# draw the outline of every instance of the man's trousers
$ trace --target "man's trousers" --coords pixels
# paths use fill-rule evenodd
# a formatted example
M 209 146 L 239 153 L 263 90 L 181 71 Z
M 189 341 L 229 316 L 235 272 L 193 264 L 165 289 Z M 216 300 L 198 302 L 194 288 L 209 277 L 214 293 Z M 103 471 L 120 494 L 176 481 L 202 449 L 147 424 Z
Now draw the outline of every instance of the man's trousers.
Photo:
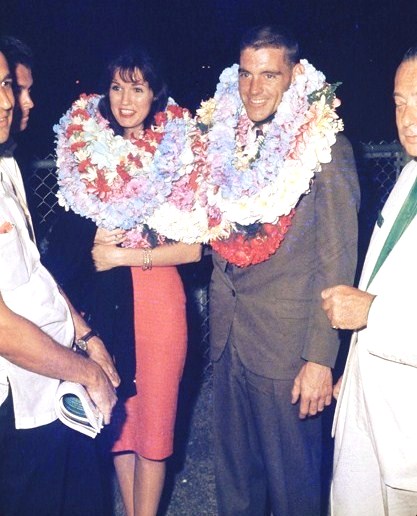
M 236 349 L 228 344 L 221 358 L 214 365 L 214 422 L 216 486 L 219 515 L 224 516 L 265 516 L 268 500 L 274 516 L 316 516 L 320 514 L 321 417 L 300 420 L 298 416 L 299 406 L 291 404 L 291 391 L 294 380 L 273 380 L 256 375 L 246 369 L 239 359 Z

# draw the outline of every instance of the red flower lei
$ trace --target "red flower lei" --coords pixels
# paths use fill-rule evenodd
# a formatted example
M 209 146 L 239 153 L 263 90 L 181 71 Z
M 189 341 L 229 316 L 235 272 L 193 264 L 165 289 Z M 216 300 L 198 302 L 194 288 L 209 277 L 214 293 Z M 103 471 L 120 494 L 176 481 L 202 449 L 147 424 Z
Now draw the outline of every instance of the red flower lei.
M 245 230 L 233 233 L 226 239 L 220 239 L 211 241 L 212 248 L 221 256 L 229 262 L 239 267 L 244 267 L 257 264 L 267 260 L 276 252 L 284 238 L 291 224 L 291 220 L 295 213 L 293 209 L 288 216 L 281 216 L 276 224 L 260 224 L 255 235 L 251 235 Z

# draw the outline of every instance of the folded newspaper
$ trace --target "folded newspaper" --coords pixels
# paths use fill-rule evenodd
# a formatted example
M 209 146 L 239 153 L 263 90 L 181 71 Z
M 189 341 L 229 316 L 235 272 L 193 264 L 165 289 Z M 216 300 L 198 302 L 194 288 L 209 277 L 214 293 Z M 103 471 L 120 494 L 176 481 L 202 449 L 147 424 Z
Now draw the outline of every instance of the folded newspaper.
M 103 416 L 92 401 L 85 388 L 80 384 L 67 381 L 63 381 L 59 386 L 56 394 L 55 403 L 55 409 L 58 417 L 65 425 L 90 437 L 95 438 L 103 427 Z

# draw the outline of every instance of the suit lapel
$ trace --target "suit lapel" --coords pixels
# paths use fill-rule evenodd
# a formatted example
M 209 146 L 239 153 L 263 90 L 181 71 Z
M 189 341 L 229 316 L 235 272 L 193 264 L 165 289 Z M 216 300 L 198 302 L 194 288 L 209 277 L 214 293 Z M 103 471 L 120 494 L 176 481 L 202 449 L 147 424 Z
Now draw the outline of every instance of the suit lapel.
M 387 200 L 381 214 L 383 222 L 381 227 L 375 226 L 370 243 L 359 284 L 359 288 L 366 291 L 368 283 L 382 249 L 401 208 L 417 177 L 417 163 L 413 160 L 404 168 L 395 186 Z

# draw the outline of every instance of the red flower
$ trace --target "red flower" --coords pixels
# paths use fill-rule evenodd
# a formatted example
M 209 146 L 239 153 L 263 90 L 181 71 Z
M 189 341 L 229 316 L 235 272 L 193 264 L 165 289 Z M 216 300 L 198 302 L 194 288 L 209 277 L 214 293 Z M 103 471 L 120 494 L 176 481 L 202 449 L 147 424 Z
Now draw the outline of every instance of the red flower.
M 147 139 L 148 134 L 146 133 L 145 132 L 145 137 L 141 140 L 134 140 L 133 142 L 139 149 L 143 149 L 144 151 L 149 153 L 152 155 L 154 154 L 156 150 L 156 146 L 151 145 L 149 137 Z
M 184 118 L 185 112 L 186 114 L 188 110 L 184 109 L 179 106 L 172 105 L 168 105 L 170 106 L 167 106 L 167 111 L 171 113 L 175 118 Z
M 78 142 L 72 143 L 70 147 L 71 151 L 71 152 L 75 152 L 85 147 L 86 146 L 86 142 L 80 141 Z
M 91 162 L 90 158 L 88 158 L 79 162 L 78 168 L 81 173 L 85 172 L 88 167 L 91 166 Z
M 90 116 L 87 110 L 80 108 L 76 108 L 72 113 L 72 115 L 73 117 L 78 116 L 82 117 L 82 118 L 87 120 Z
M 291 224 L 291 220 L 295 213 L 293 209 L 289 215 L 280 217 L 276 224 L 262 224 L 260 228 L 255 236 L 250 236 L 243 232 L 239 232 L 233 233 L 228 239 L 211 241 L 211 245 L 214 250 L 229 262 L 240 267 L 245 267 L 263 262 L 267 260 L 276 252 Z
M 92 187 L 93 193 L 99 197 L 101 199 L 106 199 L 106 198 L 111 191 L 111 189 L 107 183 L 103 170 L 99 169 L 98 171 L 97 169 L 97 179 L 92 183 Z
M 131 177 L 128 172 L 124 163 L 120 164 L 119 163 L 116 167 L 116 170 L 119 175 L 121 178 L 125 183 L 131 180 Z
M 199 130 L 194 136 L 192 140 L 191 148 L 194 156 L 194 165 L 193 169 L 196 174 L 196 177 L 204 177 L 204 173 L 206 172 L 206 159 L 205 161 L 207 150 L 207 139 L 202 137 L 201 133 Z
M 137 166 L 135 167 L 142 168 L 143 166 L 141 160 L 138 156 L 135 156 L 131 153 L 129 153 L 127 157 L 128 159 L 129 160 Z
M 216 211 L 216 215 L 213 214 L 209 219 L 208 222 L 208 226 L 209 228 L 213 228 L 217 226 L 221 223 L 221 214 L 219 210 L 217 208 Z M 217 241 L 212 242 L 212 244 L 215 242 L 220 242 L 216 240 Z
M 155 140 L 158 145 L 162 140 L 165 134 L 166 133 L 155 133 L 154 136 L 154 142 Z
M 165 124 L 167 120 L 167 116 L 165 112 L 159 112 L 154 115 L 155 124 L 159 126 Z
M 79 124 L 70 124 L 67 128 L 65 133 L 67 138 L 70 138 L 75 132 L 79 132 L 83 130 L 83 125 Z

